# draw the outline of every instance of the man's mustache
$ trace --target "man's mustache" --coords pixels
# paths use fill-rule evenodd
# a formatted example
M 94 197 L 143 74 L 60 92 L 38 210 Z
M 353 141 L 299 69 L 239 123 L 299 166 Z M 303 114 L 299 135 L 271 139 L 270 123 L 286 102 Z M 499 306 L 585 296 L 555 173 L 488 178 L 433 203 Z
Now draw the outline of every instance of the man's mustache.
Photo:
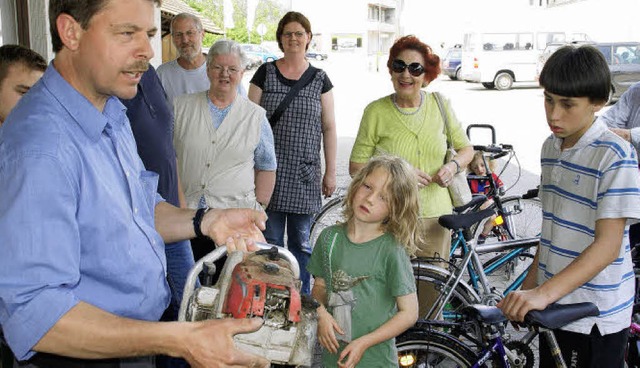
M 136 61 L 126 68 L 127 70 L 134 71 L 145 72 L 149 69 L 150 65 L 151 64 L 147 61 Z

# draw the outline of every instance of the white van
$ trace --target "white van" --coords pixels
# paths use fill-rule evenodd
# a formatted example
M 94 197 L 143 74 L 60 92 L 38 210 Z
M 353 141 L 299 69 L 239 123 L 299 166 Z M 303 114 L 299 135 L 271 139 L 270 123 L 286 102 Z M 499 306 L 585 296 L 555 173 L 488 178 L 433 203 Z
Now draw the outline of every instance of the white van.
M 589 40 L 584 33 L 572 34 L 564 32 L 524 32 L 497 32 L 491 33 L 473 32 L 465 34 L 462 55 L 461 78 L 469 82 L 481 83 L 487 89 L 509 90 L 515 82 L 536 82 L 536 66 L 539 57 L 547 44 L 577 40 Z

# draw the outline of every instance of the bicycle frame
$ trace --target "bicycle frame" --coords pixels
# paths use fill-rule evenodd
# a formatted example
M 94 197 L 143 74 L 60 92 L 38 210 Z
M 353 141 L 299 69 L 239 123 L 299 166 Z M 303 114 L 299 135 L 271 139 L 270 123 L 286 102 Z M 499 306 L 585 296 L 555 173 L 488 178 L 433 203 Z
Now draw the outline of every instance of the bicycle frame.
M 538 239 L 532 239 L 512 240 L 484 247 L 483 251 L 488 252 L 503 249 L 515 248 L 508 252 L 493 264 L 485 269 L 480 260 L 476 245 L 469 246 L 466 241 L 463 235 L 464 230 L 460 229 L 456 231 L 457 235 L 451 248 L 450 258 L 454 258 L 456 250 L 460 247 L 462 259 L 460 265 L 456 271 L 450 274 L 439 296 L 428 312 L 427 316 L 434 316 L 441 315 L 446 319 L 456 318 L 456 314 L 445 311 L 446 305 L 454 291 L 456 286 L 460 284 L 463 276 L 463 270 L 467 269 L 471 279 L 470 285 L 483 302 L 488 301 L 485 299 L 492 299 L 495 301 L 498 297 L 493 291 L 487 276 L 498 268 L 516 257 L 520 256 L 527 249 L 537 243 Z M 527 274 L 528 270 L 524 270 L 507 288 L 502 294 L 502 297 L 509 292 L 519 288 Z M 479 224 L 482 225 L 486 219 Z
M 514 249 L 504 254 L 494 263 L 486 267 L 480 267 L 483 271 L 482 273 L 476 272 L 472 262 L 466 265 L 470 278 L 471 285 L 478 293 L 479 289 L 479 282 L 482 283 L 482 274 L 488 276 L 507 263 L 518 257 L 528 250 L 527 244 L 533 246 L 535 242 L 527 240 L 506 241 L 502 242 L 496 246 L 474 246 L 473 252 L 479 254 L 507 249 L 511 246 L 514 246 Z M 469 246 L 464 239 L 463 234 L 463 230 L 458 230 L 456 238 L 451 248 L 450 258 L 455 257 L 455 252 L 460 246 L 463 259 L 471 250 Z M 522 272 L 503 292 L 504 297 L 510 292 L 519 288 L 524 280 L 528 272 L 528 269 Z
M 497 356 L 500 360 L 502 367 L 507 368 L 511 368 L 508 357 L 507 352 L 504 346 L 500 337 L 492 339 L 490 346 L 482 350 L 482 352 L 478 355 L 478 359 L 476 363 L 471 368 L 480 368 L 490 359 Z

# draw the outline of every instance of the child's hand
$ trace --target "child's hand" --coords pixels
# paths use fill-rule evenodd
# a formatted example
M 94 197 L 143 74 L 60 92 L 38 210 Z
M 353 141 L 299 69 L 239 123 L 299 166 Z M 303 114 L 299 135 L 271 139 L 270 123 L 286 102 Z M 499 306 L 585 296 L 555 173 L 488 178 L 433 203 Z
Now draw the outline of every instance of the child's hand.
M 338 368 L 352 368 L 356 366 L 359 362 L 363 354 L 369 346 L 366 343 L 362 338 L 360 338 L 353 341 L 347 345 L 340 355 L 338 361 Z
M 339 343 L 335 335 L 336 332 L 342 335 L 345 333 L 340 327 L 331 314 L 327 311 L 323 309 L 323 311 L 319 313 L 318 318 L 318 325 L 317 329 L 318 341 L 323 347 L 333 354 L 337 354 L 339 347 Z

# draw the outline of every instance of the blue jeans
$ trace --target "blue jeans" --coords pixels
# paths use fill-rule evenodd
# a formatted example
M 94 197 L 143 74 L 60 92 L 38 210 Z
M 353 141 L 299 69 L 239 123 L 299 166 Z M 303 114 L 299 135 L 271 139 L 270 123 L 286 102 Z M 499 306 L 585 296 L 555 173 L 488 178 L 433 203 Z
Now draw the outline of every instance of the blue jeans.
M 302 281 L 301 294 L 310 294 L 310 275 L 306 268 L 312 251 L 309 242 L 309 237 L 310 229 L 313 219 L 313 215 L 309 214 L 297 214 L 273 211 L 266 211 L 268 218 L 264 234 L 265 238 L 268 243 L 284 247 L 284 229 L 287 228 L 287 248 L 295 257 L 299 263 L 300 271 L 300 280 Z
M 194 265 L 194 258 L 190 242 L 187 240 L 174 243 L 166 244 L 165 249 L 167 264 L 167 280 L 169 284 L 171 293 L 171 301 L 169 306 L 162 317 L 162 321 L 176 321 L 183 296 L 184 288 L 189 272 Z M 157 368 L 185 368 L 189 366 L 186 361 L 180 358 L 158 355 L 155 364 Z M 196 283 L 196 288 L 200 285 Z
M 176 316 L 171 320 L 177 320 L 178 313 L 183 294 L 184 288 L 188 274 L 195 264 L 190 242 L 186 240 L 174 243 L 166 244 L 165 250 L 167 262 L 167 277 L 171 292 L 171 302 L 169 307 L 172 312 L 172 316 Z

